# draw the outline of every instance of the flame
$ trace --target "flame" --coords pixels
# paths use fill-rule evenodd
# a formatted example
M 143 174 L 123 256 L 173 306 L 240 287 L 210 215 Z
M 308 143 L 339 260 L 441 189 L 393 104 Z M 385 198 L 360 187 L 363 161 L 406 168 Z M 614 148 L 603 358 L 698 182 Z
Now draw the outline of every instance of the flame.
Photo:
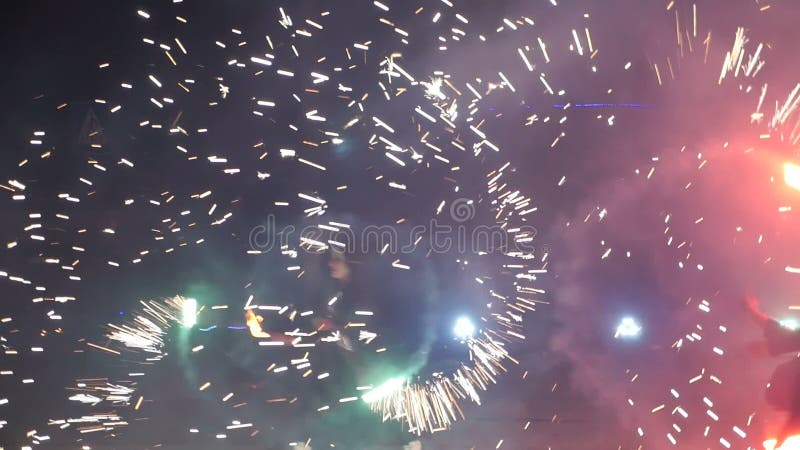
M 261 322 L 263 322 L 263 317 L 255 314 L 252 310 L 247 310 L 245 314 L 246 323 L 252 336 L 256 338 L 270 338 L 270 334 L 264 331 L 262 327 Z

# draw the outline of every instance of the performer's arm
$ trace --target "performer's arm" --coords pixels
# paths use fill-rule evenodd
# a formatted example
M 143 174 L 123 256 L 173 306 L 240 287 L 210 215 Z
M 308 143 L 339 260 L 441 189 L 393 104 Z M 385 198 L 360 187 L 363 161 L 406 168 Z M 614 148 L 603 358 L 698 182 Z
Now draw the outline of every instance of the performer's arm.
M 777 355 L 783 353 L 795 351 L 800 351 L 800 331 L 792 330 L 782 326 L 778 321 L 768 316 L 760 310 L 758 300 L 752 296 L 748 296 L 746 303 L 748 311 L 752 319 L 761 326 L 764 331 L 767 349 L 771 355 Z

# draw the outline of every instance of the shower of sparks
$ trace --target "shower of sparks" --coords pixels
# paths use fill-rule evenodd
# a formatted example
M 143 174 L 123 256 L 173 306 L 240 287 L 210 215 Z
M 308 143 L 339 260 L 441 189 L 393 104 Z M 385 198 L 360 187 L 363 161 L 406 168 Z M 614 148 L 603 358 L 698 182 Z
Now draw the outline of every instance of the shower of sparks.
M 212 305 L 217 299 L 175 297 L 141 302 L 98 336 L 73 304 L 99 304 L 104 299 L 74 286 L 107 286 L 106 296 L 120 297 L 115 280 L 130 278 L 151 285 L 142 267 L 168 274 L 175 254 L 216 261 L 209 242 L 224 246 L 248 262 L 270 251 L 282 257 L 281 271 L 297 279 L 297 293 L 310 276 L 299 255 L 347 248 L 346 234 L 359 226 L 346 220 L 355 188 L 380 199 L 369 207 L 391 213 L 401 225 L 428 224 L 431 219 L 500 227 L 509 244 L 500 251 L 479 250 L 443 256 L 457 264 L 466 280 L 474 280 L 475 323 L 457 333 L 465 343 L 458 368 L 438 371 L 434 362 L 363 392 L 356 386 L 329 405 L 314 405 L 321 415 L 361 399 L 386 422 L 396 422 L 417 436 L 446 430 L 484 402 L 483 396 L 519 362 L 513 357 L 515 345 L 526 340 L 523 317 L 550 304 L 538 280 L 549 273 L 549 249 L 535 245 L 538 198 L 525 192 L 526 178 L 544 176 L 553 188 L 568 188 L 574 177 L 559 173 L 518 174 L 513 151 L 531 148 L 528 130 L 538 131 L 535 144 L 549 151 L 566 151 L 577 133 L 572 114 L 598 114 L 590 119 L 608 129 L 624 121 L 601 107 L 646 108 L 613 95 L 614 86 L 597 86 L 588 98 L 575 98 L 567 79 L 578 73 L 587 78 L 605 70 L 622 86 L 631 82 L 628 58 L 607 64 L 602 37 L 587 14 L 577 17 L 586 23 L 551 33 L 545 17 L 507 16 L 483 28 L 451 0 L 432 0 L 410 7 L 400 2 L 368 2 L 382 31 L 365 39 L 362 26 L 339 27 L 330 17 L 350 14 L 347 8 L 312 13 L 288 4 L 274 10 L 270 29 L 209 31 L 178 15 L 170 28 L 158 10 L 131 10 L 148 63 L 130 73 L 119 73 L 115 61 L 92 66 L 115 80 L 114 89 L 95 93 L 81 133 L 81 155 L 72 155 L 45 129 L 26 130 L 24 151 L 0 183 L 9 211 L 5 248 L 14 267 L 0 267 L 0 282 L 25 293 L 39 322 L 32 325 L 25 316 L 3 317 L 0 324 L 5 355 L 41 353 L 65 331 L 81 334 L 73 352 L 112 361 L 127 372 L 76 378 L 66 386 L 66 404 L 80 406 L 81 414 L 59 415 L 47 408 L 25 439 L 36 446 L 60 434 L 59 443 L 115 438 L 119 429 L 144 418 L 156 399 L 136 380 L 156 374 L 166 358 L 195 361 L 211 353 L 216 333 L 239 333 L 262 364 L 262 377 L 294 377 L 306 389 L 260 401 L 260 405 L 295 405 L 306 391 L 341 375 L 321 361 L 321 353 L 351 352 L 392 353 L 394 345 L 372 326 L 372 311 L 355 311 L 338 328 L 325 325 L 325 311 L 300 308 L 286 298 L 260 299 L 249 274 L 240 275 L 245 296 Z M 657 403 L 632 395 L 623 402 L 648 414 L 670 415 L 672 426 L 657 430 L 637 425 L 635 435 L 644 440 L 658 433 L 658 445 L 681 446 L 689 428 L 703 425 L 705 442 L 727 448 L 752 441 L 751 417 L 715 408 L 711 392 L 725 382 L 713 369 L 713 361 L 729 357 L 723 344 L 728 328 L 716 322 L 711 301 L 694 297 L 686 301 L 697 326 L 676 335 L 670 352 L 697 350 L 705 359 L 678 383 L 661 389 Z M 765 140 L 775 139 L 794 148 L 800 143 L 800 84 L 779 99 L 760 81 L 770 45 L 751 42 L 744 27 L 737 28 L 723 57 L 711 51 L 711 31 L 698 33 L 702 17 L 693 3 L 688 21 L 671 1 L 679 58 L 701 51 L 717 84 L 753 98 L 755 108 L 749 118 Z M 195 370 L 189 387 L 220 410 L 224 419 L 211 430 L 187 423 L 184 432 L 220 441 L 240 433 L 254 437 L 262 421 L 247 408 L 247 393 L 236 391 L 209 371 Z M 703 272 L 705 260 L 691 251 L 691 239 L 669 228 L 673 216 L 700 226 L 704 219 L 681 211 L 665 214 L 666 246 L 682 250 L 675 267 Z M 266 204 L 282 226 L 295 226 L 299 216 L 307 234 L 274 244 L 265 233 L 275 230 L 240 221 Z M 390 271 L 421 273 L 414 260 L 385 248 L 377 249 L 378 264 Z M 682 67 L 671 56 L 652 63 L 653 82 L 666 88 Z M 497 60 L 445 67 L 449 53 L 466 50 L 496 53 Z M 787 162 L 783 167 L 785 185 L 800 191 L 800 166 Z M 430 68 L 416 60 L 410 42 L 442 56 Z M 21 390 L 41 383 L 28 372 L 4 370 L 3 375 L 20 382 Z M 412 251 L 431 257 L 435 244 L 423 236 L 413 241 Z M 527 108 L 526 118 L 502 113 L 509 98 Z M 603 241 L 601 261 L 630 256 Z M 647 183 L 660 177 L 655 157 L 639 175 Z M 638 335 L 642 328 L 632 321 L 617 329 L 617 337 Z M 135 139 L 121 146 L 106 130 L 117 128 Z M 514 120 L 519 144 L 496 130 Z M 67 180 L 50 189 L 41 179 L 56 171 Z M 634 388 L 650 382 L 631 368 L 626 374 Z M 246 312 L 231 324 L 219 318 L 228 309 Z M 84 107 L 59 100 L 50 106 L 57 112 Z M 274 330 L 267 326 L 274 317 L 289 323 L 286 329 Z M 13 409 L 5 408 L 0 427 L 14 418 Z M 715 426 L 722 418 L 737 424 L 724 430 Z M 335 297 L 324 299 L 333 311 L 342 303 Z M 598 220 L 609 220 L 609 210 L 597 208 Z M 30 339 L 17 331 L 25 326 L 36 331 Z M 698 174 L 708 161 L 698 153 Z M 794 436 L 781 449 L 797 448 Z M 66 158 L 78 168 L 61 167 Z M 349 42 L 342 49 L 328 42 Z
M 379 412 L 384 421 L 395 420 L 405 423 L 408 427 L 409 431 L 418 435 L 446 430 L 456 421 L 465 417 L 460 403 L 466 400 L 481 405 L 481 399 L 479 393 L 487 390 L 490 385 L 496 383 L 498 378 L 505 369 L 502 364 L 506 360 L 516 362 L 498 342 L 486 339 L 470 339 L 467 343 L 474 362 L 473 366 L 463 365 L 449 377 L 438 375 L 423 383 L 403 384 L 403 379 L 394 379 L 365 395 L 364 399 L 374 411 Z
M 756 448 L 761 442 L 754 424 L 762 416 L 748 405 L 738 409 L 723 409 L 717 404 L 720 397 L 729 397 L 734 381 L 719 374 L 725 366 L 715 361 L 730 361 L 725 343 L 730 343 L 731 332 L 716 310 L 724 308 L 706 299 L 689 296 L 686 303 L 696 324 L 675 337 L 671 347 L 676 359 L 682 354 L 706 355 L 693 363 L 682 362 L 671 367 L 680 368 L 683 379 L 674 379 L 671 385 L 657 385 L 644 373 L 653 368 L 632 366 L 623 375 L 628 380 L 627 397 L 619 402 L 631 409 L 641 422 L 636 428 L 636 434 L 642 442 L 659 447 L 676 447 L 705 445 L 726 448 Z M 784 100 L 775 100 L 776 109 L 773 116 L 764 122 L 763 105 L 767 104 L 769 96 L 766 82 L 758 86 L 760 71 L 765 64 L 763 43 L 751 48 L 744 28 L 738 28 L 732 47 L 724 56 L 718 83 L 752 101 L 755 112 L 750 115 L 750 122 L 759 124 L 754 133 L 761 140 L 775 139 L 796 148 L 798 123 L 798 88 L 793 89 Z M 664 221 L 662 230 L 668 249 L 691 247 L 691 237 L 681 233 L 676 221 L 686 220 L 700 227 L 705 217 L 686 217 L 686 211 L 662 211 Z M 700 273 L 706 268 L 699 261 L 704 255 L 691 251 L 680 254 L 675 266 L 680 270 L 696 269 Z M 671 158 L 695 156 L 697 174 L 706 173 L 707 153 L 712 153 L 711 148 L 692 156 L 684 147 Z M 787 162 L 783 167 L 785 184 L 799 190 L 800 182 L 796 165 Z M 697 33 L 679 28 L 678 47 L 697 45 L 692 38 Z M 659 176 L 654 164 L 650 169 L 636 174 L 647 173 L 645 179 L 650 182 Z M 687 184 L 675 185 L 675 192 L 689 191 L 698 180 L 692 180 Z M 659 85 L 664 85 L 663 74 L 656 65 L 655 76 Z M 797 448 L 793 436 L 780 449 Z M 773 450 L 777 442 L 773 440 L 763 443 L 765 448 Z M 757 233 L 752 241 L 762 244 L 765 236 Z M 652 161 L 663 165 L 666 156 L 656 156 Z M 787 320 L 780 323 L 789 328 L 797 324 Z M 713 56 L 706 53 L 703 63 L 715 60 Z M 791 207 L 780 207 L 777 212 L 791 211 Z M 652 392 L 660 388 L 662 393 L 660 397 Z M 735 83 L 727 83 L 730 78 L 738 78 Z M 606 219 L 604 208 L 599 220 Z M 661 384 L 667 377 L 663 375 L 658 378 Z M 728 149 L 729 143 L 725 142 L 721 148 Z M 738 226 L 737 233 L 744 231 Z

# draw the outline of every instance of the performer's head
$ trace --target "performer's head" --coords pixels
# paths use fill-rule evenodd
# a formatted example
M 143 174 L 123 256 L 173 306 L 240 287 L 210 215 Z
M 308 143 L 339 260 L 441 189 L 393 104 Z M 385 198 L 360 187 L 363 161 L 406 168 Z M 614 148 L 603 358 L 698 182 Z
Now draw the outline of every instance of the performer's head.
M 338 250 L 331 250 L 328 265 L 331 277 L 341 282 L 345 283 L 350 281 L 351 271 L 344 253 Z

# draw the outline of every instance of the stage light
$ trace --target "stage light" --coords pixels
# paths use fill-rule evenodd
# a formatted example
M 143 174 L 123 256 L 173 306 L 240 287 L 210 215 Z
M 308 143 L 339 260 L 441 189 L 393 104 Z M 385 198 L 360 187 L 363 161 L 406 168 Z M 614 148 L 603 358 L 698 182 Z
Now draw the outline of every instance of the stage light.
M 784 164 L 784 180 L 787 185 L 794 189 L 800 191 L 800 166 L 788 162 Z
M 475 326 L 472 322 L 468 317 L 461 317 L 456 320 L 453 330 L 456 337 L 461 340 L 465 340 L 473 336 L 476 330 Z
M 640 325 L 636 321 L 636 320 L 630 317 L 624 317 L 621 321 L 616 330 L 614 338 L 630 338 L 637 337 L 640 333 L 642 329 Z
M 193 298 L 188 298 L 184 300 L 182 307 L 182 323 L 184 327 L 189 328 L 193 327 L 196 323 L 197 315 L 197 301 Z

